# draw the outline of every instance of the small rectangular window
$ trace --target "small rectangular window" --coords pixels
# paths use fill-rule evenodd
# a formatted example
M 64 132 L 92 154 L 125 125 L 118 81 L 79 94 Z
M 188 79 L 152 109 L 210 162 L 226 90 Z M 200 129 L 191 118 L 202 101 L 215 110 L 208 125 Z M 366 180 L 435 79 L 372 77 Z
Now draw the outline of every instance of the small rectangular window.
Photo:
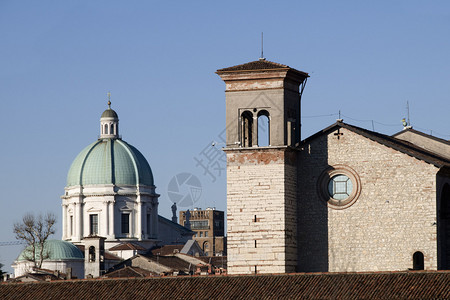
M 200 237 L 203 237 L 203 232 L 202 231 L 198 232 L 200 233 Z
M 70 218 L 70 236 L 73 236 L 73 215 L 71 215 Z
M 147 220 L 146 218 L 147 222 L 146 221 L 147 228 L 146 228 L 147 230 L 147 235 L 150 235 L 151 233 L 151 219 L 150 214 L 147 214 Z
M 98 214 L 91 214 L 90 217 L 90 235 L 98 235 L 98 230 L 99 226 L 98 221 Z
M 122 234 L 129 234 L 130 230 L 129 229 L 129 220 L 130 214 L 128 213 L 123 213 L 121 216 L 121 230 Z
M 254 247 L 257 248 L 257 240 L 255 240 L 254 243 Z
M 208 237 L 208 233 L 209 232 L 205 231 L 205 237 Z

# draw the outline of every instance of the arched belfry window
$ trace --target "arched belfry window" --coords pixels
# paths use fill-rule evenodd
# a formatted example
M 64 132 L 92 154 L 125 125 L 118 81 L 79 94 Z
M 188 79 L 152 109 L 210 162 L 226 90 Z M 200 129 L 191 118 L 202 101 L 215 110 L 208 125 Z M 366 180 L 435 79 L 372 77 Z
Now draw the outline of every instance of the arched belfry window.
M 244 147 L 252 147 L 252 138 L 253 118 L 253 114 L 249 111 L 244 111 L 241 116 L 241 145 Z
M 89 249 L 89 262 L 95 262 L 96 259 L 95 254 L 95 248 L 94 246 L 90 246 Z
M 110 134 L 112 134 L 113 136 L 114 132 L 114 126 L 112 123 L 110 126 Z
M 270 121 L 269 112 L 265 110 L 260 110 L 262 111 L 259 111 L 257 116 L 258 116 L 257 120 L 258 124 L 258 139 L 257 137 L 258 142 L 258 146 L 262 147 L 271 145 L 270 144 Z
M 104 134 L 108 134 L 108 126 L 106 123 L 104 126 Z
M 424 256 L 422 252 L 418 251 L 413 254 L 413 269 L 416 270 L 424 270 Z

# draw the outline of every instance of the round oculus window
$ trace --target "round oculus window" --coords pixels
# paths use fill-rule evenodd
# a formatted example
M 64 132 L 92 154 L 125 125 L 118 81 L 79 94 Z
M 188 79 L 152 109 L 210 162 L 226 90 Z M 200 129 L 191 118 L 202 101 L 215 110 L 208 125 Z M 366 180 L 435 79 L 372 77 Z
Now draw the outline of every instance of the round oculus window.
M 321 198 L 327 203 L 328 207 L 335 209 L 343 209 L 352 205 L 358 198 L 361 190 L 361 186 L 359 177 L 355 171 L 349 167 L 341 165 L 337 165 L 327 169 L 320 175 L 318 183 L 318 192 Z
M 344 175 L 339 175 L 334 176 L 329 180 L 328 185 L 328 192 L 330 197 L 337 200 L 344 200 L 348 198 L 350 196 L 353 189 L 353 184 L 351 180 L 348 176 Z

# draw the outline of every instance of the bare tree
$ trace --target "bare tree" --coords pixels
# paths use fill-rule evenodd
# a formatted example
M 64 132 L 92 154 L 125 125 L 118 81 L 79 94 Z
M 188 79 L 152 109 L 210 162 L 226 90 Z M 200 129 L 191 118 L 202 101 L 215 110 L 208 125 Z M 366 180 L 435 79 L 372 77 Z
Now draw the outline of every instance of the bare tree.
M 54 226 L 56 222 L 56 217 L 53 213 L 48 213 L 44 216 L 41 214 L 37 216 L 31 213 L 26 213 L 23 217 L 21 222 L 14 223 L 13 229 L 16 239 L 24 241 L 27 245 L 23 253 L 26 260 L 33 262 L 34 267 L 41 268 L 43 260 L 49 257 L 49 252 L 45 252 L 44 245 L 49 236 L 55 233 L 55 229 Z

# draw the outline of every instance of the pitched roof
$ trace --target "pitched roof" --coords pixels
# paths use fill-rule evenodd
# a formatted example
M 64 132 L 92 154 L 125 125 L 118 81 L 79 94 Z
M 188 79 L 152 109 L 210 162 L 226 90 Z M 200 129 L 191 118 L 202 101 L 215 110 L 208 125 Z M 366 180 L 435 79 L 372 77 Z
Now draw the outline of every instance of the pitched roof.
M 110 251 L 128 250 L 142 250 L 142 251 L 146 250 L 145 248 L 137 244 L 129 242 L 125 242 L 127 243 L 122 243 L 113 247 L 108 249 Z
M 160 273 L 163 272 L 180 272 L 189 273 L 189 271 L 193 271 L 194 267 L 187 261 L 175 256 L 158 256 L 160 255 L 153 256 L 150 251 L 148 254 L 144 255 L 138 254 L 113 266 L 113 267 L 108 270 L 108 274 L 117 270 L 122 269 L 128 266 L 137 266 L 148 271 Z M 137 262 L 137 264 L 134 263 Z
M 12 283 L 13 282 L 25 282 L 36 281 L 40 281 L 53 280 L 51 281 L 58 280 L 62 280 L 62 279 L 55 275 L 51 274 L 42 274 L 32 273 L 28 273 L 21 276 L 10 279 Z
M 155 256 L 158 255 L 165 256 L 172 255 L 175 253 L 179 253 L 183 247 L 184 245 L 180 244 L 182 245 L 165 245 L 151 250 L 151 254 Z
M 226 269 L 227 267 L 227 256 L 204 256 L 202 257 L 198 257 L 198 258 L 206 263 L 210 264 L 215 267 L 219 268 L 223 268 Z
M 137 267 L 130 266 L 126 266 L 126 267 L 109 272 L 108 273 L 104 275 L 104 277 L 109 278 L 119 278 L 138 277 L 143 277 L 158 276 L 159 274 L 150 271 Z
M 153 278 L 107 279 L 79 280 L 32 283 L 14 283 L 0 284 L 0 293 L 3 299 L 139 299 L 290 299 L 294 298 L 303 299 L 450 299 L 450 271 L 415 271 L 413 272 L 355 273 L 326 273 L 265 275 L 233 276 L 193 276 Z
M 193 269 L 192 265 L 190 263 L 175 256 L 147 256 L 148 259 L 159 264 L 169 268 L 173 271 L 182 271 L 187 273 Z
M 393 135 L 391 136 L 395 137 L 403 133 L 408 131 L 422 136 L 428 138 L 445 144 L 450 145 L 450 140 L 447 140 L 437 137 L 418 131 L 412 128 L 408 128 L 396 133 Z
M 375 132 L 355 126 L 351 125 L 338 121 L 330 126 L 305 139 L 301 144 L 305 144 L 316 138 L 321 135 L 330 133 L 338 128 L 344 128 L 386 146 L 411 156 L 426 162 L 435 166 L 439 168 L 444 167 L 450 168 L 450 161 L 447 159 L 436 154 L 423 149 L 408 142 L 390 136 Z
M 171 226 L 175 230 L 182 232 L 183 235 L 192 235 L 196 232 L 194 232 L 181 225 L 166 218 L 160 215 L 158 215 L 158 218 L 159 222 L 163 222 Z
M 190 249 L 193 249 L 193 251 L 199 250 L 199 255 L 204 255 L 203 252 L 203 251 L 196 240 L 192 239 L 190 240 L 188 240 L 180 252 L 186 254 L 190 254 L 194 255 L 194 253 L 188 253 L 192 250 Z
M 235 71 L 252 70 L 276 69 L 285 69 L 290 68 L 289 66 L 282 64 L 273 62 L 263 59 L 259 59 L 259 60 L 246 63 L 237 65 L 235 66 L 224 68 L 217 70 L 219 72 Z
M 263 59 L 259 59 L 259 60 L 246 63 L 237 65 L 235 66 L 224 68 L 217 70 L 217 73 L 231 72 L 246 71 L 252 71 L 271 70 L 282 69 L 287 70 L 291 70 L 300 73 L 304 76 L 309 77 L 308 73 L 303 72 L 295 69 L 283 64 L 277 63 Z

